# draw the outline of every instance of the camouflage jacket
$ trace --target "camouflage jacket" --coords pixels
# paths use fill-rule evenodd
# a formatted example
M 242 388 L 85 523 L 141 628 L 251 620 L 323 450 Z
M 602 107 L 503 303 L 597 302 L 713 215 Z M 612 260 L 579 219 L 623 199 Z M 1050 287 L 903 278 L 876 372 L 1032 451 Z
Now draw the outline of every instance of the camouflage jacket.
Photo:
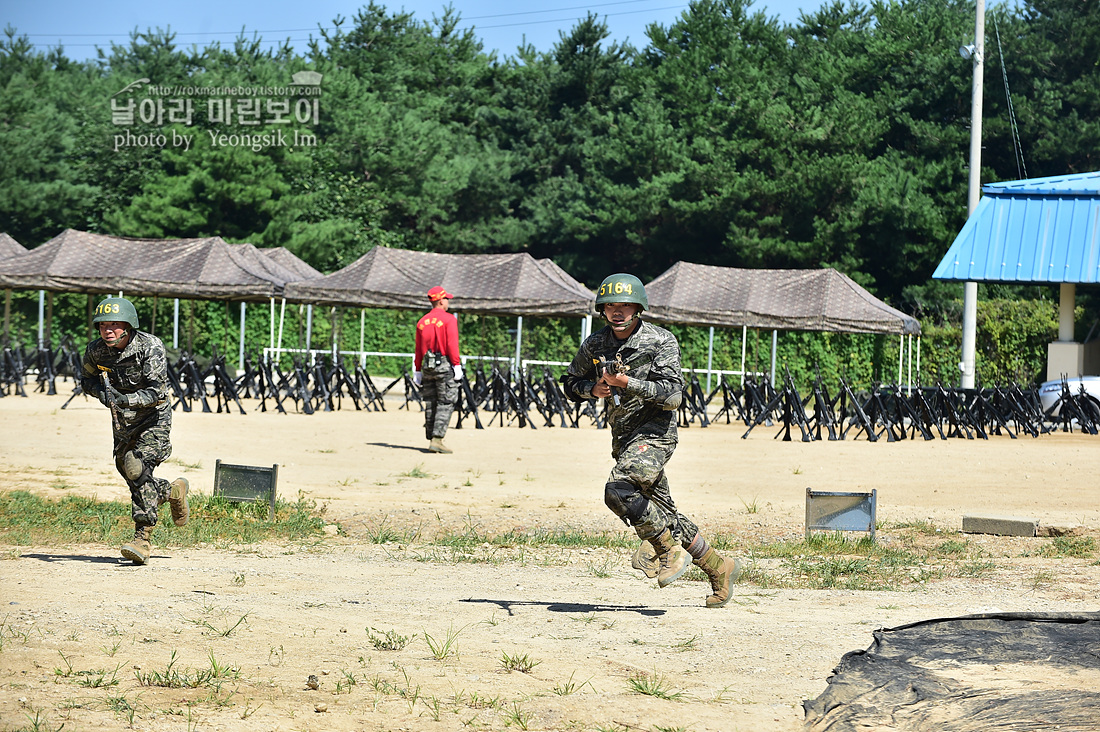
M 146 425 L 171 415 L 171 403 L 169 397 L 166 353 L 162 342 L 157 336 L 136 329 L 126 348 L 120 351 L 107 345 L 101 338 L 94 339 L 87 347 L 83 356 L 81 385 L 84 392 L 103 400 L 101 373 L 107 373 L 112 387 L 125 396 L 123 404 L 119 404 L 119 418 L 123 429 Z
M 615 441 L 639 431 L 655 436 L 676 440 L 676 410 L 680 404 L 684 387 L 678 343 L 673 335 L 665 329 L 642 320 L 633 333 L 625 340 L 616 339 L 610 327 L 605 327 L 585 339 L 561 380 L 566 395 L 575 401 L 593 400 L 591 392 L 598 378 L 596 363 L 601 355 L 610 362 L 618 356 L 627 367 L 628 385 L 620 390 L 620 406 L 615 406 L 612 400 L 608 399 L 609 419 Z

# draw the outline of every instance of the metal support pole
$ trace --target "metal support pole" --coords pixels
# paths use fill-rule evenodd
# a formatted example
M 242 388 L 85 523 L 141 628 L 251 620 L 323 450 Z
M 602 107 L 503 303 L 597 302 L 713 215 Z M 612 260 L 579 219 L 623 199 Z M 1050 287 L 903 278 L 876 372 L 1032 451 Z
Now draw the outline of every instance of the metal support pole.
M 178 298 L 174 298 L 174 303 L 173 328 L 172 346 L 173 350 L 178 348 L 179 325 L 179 316 L 180 302 Z
M 898 373 L 897 384 L 899 387 L 902 381 L 903 373 L 905 349 L 905 338 L 904 334 L 899 337 L 899 352 Z
M 286 298 L 281 299 L 279 322 L 277 345 L 275 352 L 275 361 L 278 365 L 281 355 L 281 345 L 285 318 Z
M 239 357 L 238 359 L 239 369 L 243 374 L 244 368 L 245 334 L 246 310 L 246 305 L 245 301 L 241 301 L 240 306 L 240 320 L 239 343 Z
M 747 325 L 743 325 L 742 331 L 741 348 L 741 386 L 744 386 L 747 349 Z
M 330 309 L 331 337 L 332 339 L 331 344 L 333 362 L 334 366 L 338 359 L 339 343 L 340 338 L 339 327 L 338 307 L 334 306 Z
M 523 316 L 517 316 L 516 343 L 514 373 L 517 379 L 520 373 L 521 361 L 522 330 L 523 328 Z
M 39 350 L 43 347 L 44 327 L 45 290 L 39 290 L 38 321 L 38 334 L 37 341 Z
M 776 369 L 777 347 L 777 330 L 773 330 L 772 337 L 771 362 L 771 383 L 774 390 L 776 381 Z
M 1076 285 L 1072 283 L 1060 283 L 1058 342 L 1073 342 L 1075 333 L 1075 312 L 1075 295 Z
M 305 341 L 305 348 L 307 352 L 311 350 L 312 322 L 312 303 L 307 306 L 306 328 Z M 312 363 L 312 358 L 310 362 Z
M 981 140 L 982 120 L 984 55 L 985 0 L 976 0 L 976 12 L 974 50 L 972 54 L 973 69 L 970 148 L 970 162 L 968 186 L 968 216 L 972 215 L 979 201 L 980 193 Z M 961 387 L 973 388 L 975 384 L 976 366 L 976 306 L 978 290 L 977 282 L 964 282 L 964 293 L 961 374 Z
M 708 353 L 707 366 L 706 389 L 708 393 L 711 388 L 711 375 L 713 359 L 714 335 L 714 327 L 710 325 L 709 330 Z
M 916 368 L 918 381 L 921 381 L 920 374 L 921 352 L 921 335 L 917 335 L 917 353 Z
M 912 335 L 909 333 L 907 341 L 907 366 L 908 370 L 907 383 L 907 395 L 911 395 L 912 388 L 913 368 L 913 342 Z
M 273 349 L 275 345 L 275 297 L 270 297 L 269 302 L 269 347 Z

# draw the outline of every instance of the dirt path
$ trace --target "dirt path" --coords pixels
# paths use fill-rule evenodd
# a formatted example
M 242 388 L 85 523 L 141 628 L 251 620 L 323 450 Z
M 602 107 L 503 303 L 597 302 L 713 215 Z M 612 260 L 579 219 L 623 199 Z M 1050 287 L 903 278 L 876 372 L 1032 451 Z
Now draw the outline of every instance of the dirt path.
M 1094 559 L 1049 558 L 1037 550 L 1051 540 L 957 535 L 963 514 L 981 511 L 1032 517 L 1045 524 L 1100 526 L 1100 503 L 1096 499 L 1100 438 L 1062 434 L 1014 440 L 799 443 L 774 440 L 775 428 L 759 427 L 744 441 L 742 424 L 688 428 L 668 471 L 675 499 L 707 532 L 763 540 L 802 537 L 805 490 L 877 490 L 881 522 L 932 521 L 949 537 L 983 545 L 999 568 L 981 579 L 933 581 L 914 591 L 773 590 L 742 583 L 731 606 L 718 611 L 702 608 L 705 585 L 691 580 L 660 590 L 630 569 L 626 553 L 595 550 L 482 548 L 465 554 L 419 544 L 370 542 L 379 528 L 492 532 L 532 528 L 623 531 L 602 502 L 602 486 L 610 466 L 608 433 L 594 429 L 493 427 L 449 432 L 452 456 L 426 454 L 420 414 L 395 409 L 386 412 L 175 414 L 174 456 L 160 474 L 187 476 L 194 488 L 208 493 L 216 459 L 255 465 L 279 464 L 279 494 L 314 498 L 343 533 L 316 545 L 157 550 L 148 567 L 136 568 L 117 558 L 116 546 L 13 547 L 0 564 L 0 730 L 27 728 L 36 717 L 68 729 L 381 730 L 792 730 L 802 725 L 801 700 L 819 695 L 842 654 L 869 646 L 873 629 L 929 618 L 988 611 L 1095 611 L 1100 569 Z M 0 489 L 129 500 L 110 462 L 109 418 L 97 402 L 36 395 L 0 399 Z M 138 677 L 175 672 L 194 678 L 223 667 L 221 703 L 212 701 L 216 680 L 188 689 L 141 685 Z M 408 641 L 400 650 L 380 649 L 387 635 Z M 318 676 L 319 689 L 306 687 L 309 674 Z

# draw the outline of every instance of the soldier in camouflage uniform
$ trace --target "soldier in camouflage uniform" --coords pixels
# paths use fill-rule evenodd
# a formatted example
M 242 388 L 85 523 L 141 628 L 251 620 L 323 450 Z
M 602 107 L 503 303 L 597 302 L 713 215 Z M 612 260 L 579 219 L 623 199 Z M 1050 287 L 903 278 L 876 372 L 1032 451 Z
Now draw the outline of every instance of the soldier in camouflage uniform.
M 629 274 L 617 274 L 605 278 L 597 294 L 596 307 L 609 325 L 585 339 L 562 380 L 565 392 L 574 401 L 608 398 L 608 419 L 612 433 L 612 456 L 616 462 L 605 486 L 605 505 L 634 529 L 641 540 L 631 564 L 664 587 L 679 578 L 693 562 L 710 578 L 712 593 L 706 600 L 706 607 L 723 607 L 730 599 L 731 585 L 740 573 L 740 562 L 723 558 L 703 537 L 695 523 L 675 507 L 664 470 L 678 442 L 676 412 L 681 402 L 684 385 L 678 342 L 670 332 L 638 318 L 649 305 L 642 281 Z
M 85 393 L 95 396 L 112 411 L 115 465 L 130 489 L 135 530 L 134 539 L 121 546 L 121 555 L 139 564 L 145 564 L 151 554 L 150 534 L 157 522 L 159 505 L 169 501 L 174 523 L 179 527 L 188 523 L 189 511 L 187 500 L 188 482 L 181 477 L 169 484 L 165 479 L 153 476 L 153 470 L 171 454 L 170 435 L 172 411 L 169 397 L 166 355 L 162 341 L 152 334 L 138 330 L 138 319 L 135 307 L 127 299 L 110 297 L 98 304 L 93 319 L 101 336 L 87 346 L 83 357 L 81 386 Z
M 454 452 L 442 443 L 456 402 L 462 372 L 457 321 L 455 315 L 449 312 L 449 302 L 454 297 L 439 285 L 430 289 L 427 293 L 433 308 L 418 321 L 415 334 L 414 381 L 421 389 L 421 395 L 425 410 L 425 431 L 429 444 L 428 452 L 448 454 Z

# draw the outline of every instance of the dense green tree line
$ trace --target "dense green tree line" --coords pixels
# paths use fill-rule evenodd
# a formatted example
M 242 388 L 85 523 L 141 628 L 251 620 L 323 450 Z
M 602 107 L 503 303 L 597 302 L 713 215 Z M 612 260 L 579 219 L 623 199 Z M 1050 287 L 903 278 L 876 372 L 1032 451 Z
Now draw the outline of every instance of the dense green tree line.
M 956 50 L 973 38 L 974 5 L 963 0 L 913 0 L 825 4 L 793 25 L 780 24 L 744 0 L 694 0 L 674 24 L 649 26 L 645 47 L 609 43 L 606 25 L 593 15 L 573 26 L 552 49 L 519 48 L 510 56 L 490 55 L 450 10 L 430 23 L 372 2 L 313 41 L 307 52 L 263 51 L 255 40 L 188 50 L 163 32 L 136 33 L 129 44 L 102 51 L 98 61 L 75 63 L 59 48 L 42 54 L 10 27 L 0 48 L 0 228 L 32 248 L 68 227 L 122 235 L 157 237 L 219 236 L 262 246 L 285 246 L 322 270 L 338 269 L 375 245 L 464 253 L 524 251 L 554 260 L 589 286 L 618 269 L 650 279 L 678 260 L 742 267 L 836 267 L 930 327 L 953 328 L 959 292 L 928 278 L 966 218 L 971 66 Z M 1100 166 L 1100 6 L 1092 0 L 1028 0 L 988 7 L 982 181 L 1090 171 Z M 323 73 L 319 121 L 289 125 L 316 144 L 213 145 L 208 132 L 272 132 L 209 120 L 204 97 L 195 97 L 193 121 L 113 124 L 112 97 L 138 78 L 159 86 L 246 87 L 284 86 L 303 69 Z M 192 135 L 190 147 L 117 144 L 123 130 L 135 135 Z M 983 296 L 1029 299 L 1035 288 L 983 288 Z M 1008 79 L 1021 156 L 1017 154 L 1001 70 Z

